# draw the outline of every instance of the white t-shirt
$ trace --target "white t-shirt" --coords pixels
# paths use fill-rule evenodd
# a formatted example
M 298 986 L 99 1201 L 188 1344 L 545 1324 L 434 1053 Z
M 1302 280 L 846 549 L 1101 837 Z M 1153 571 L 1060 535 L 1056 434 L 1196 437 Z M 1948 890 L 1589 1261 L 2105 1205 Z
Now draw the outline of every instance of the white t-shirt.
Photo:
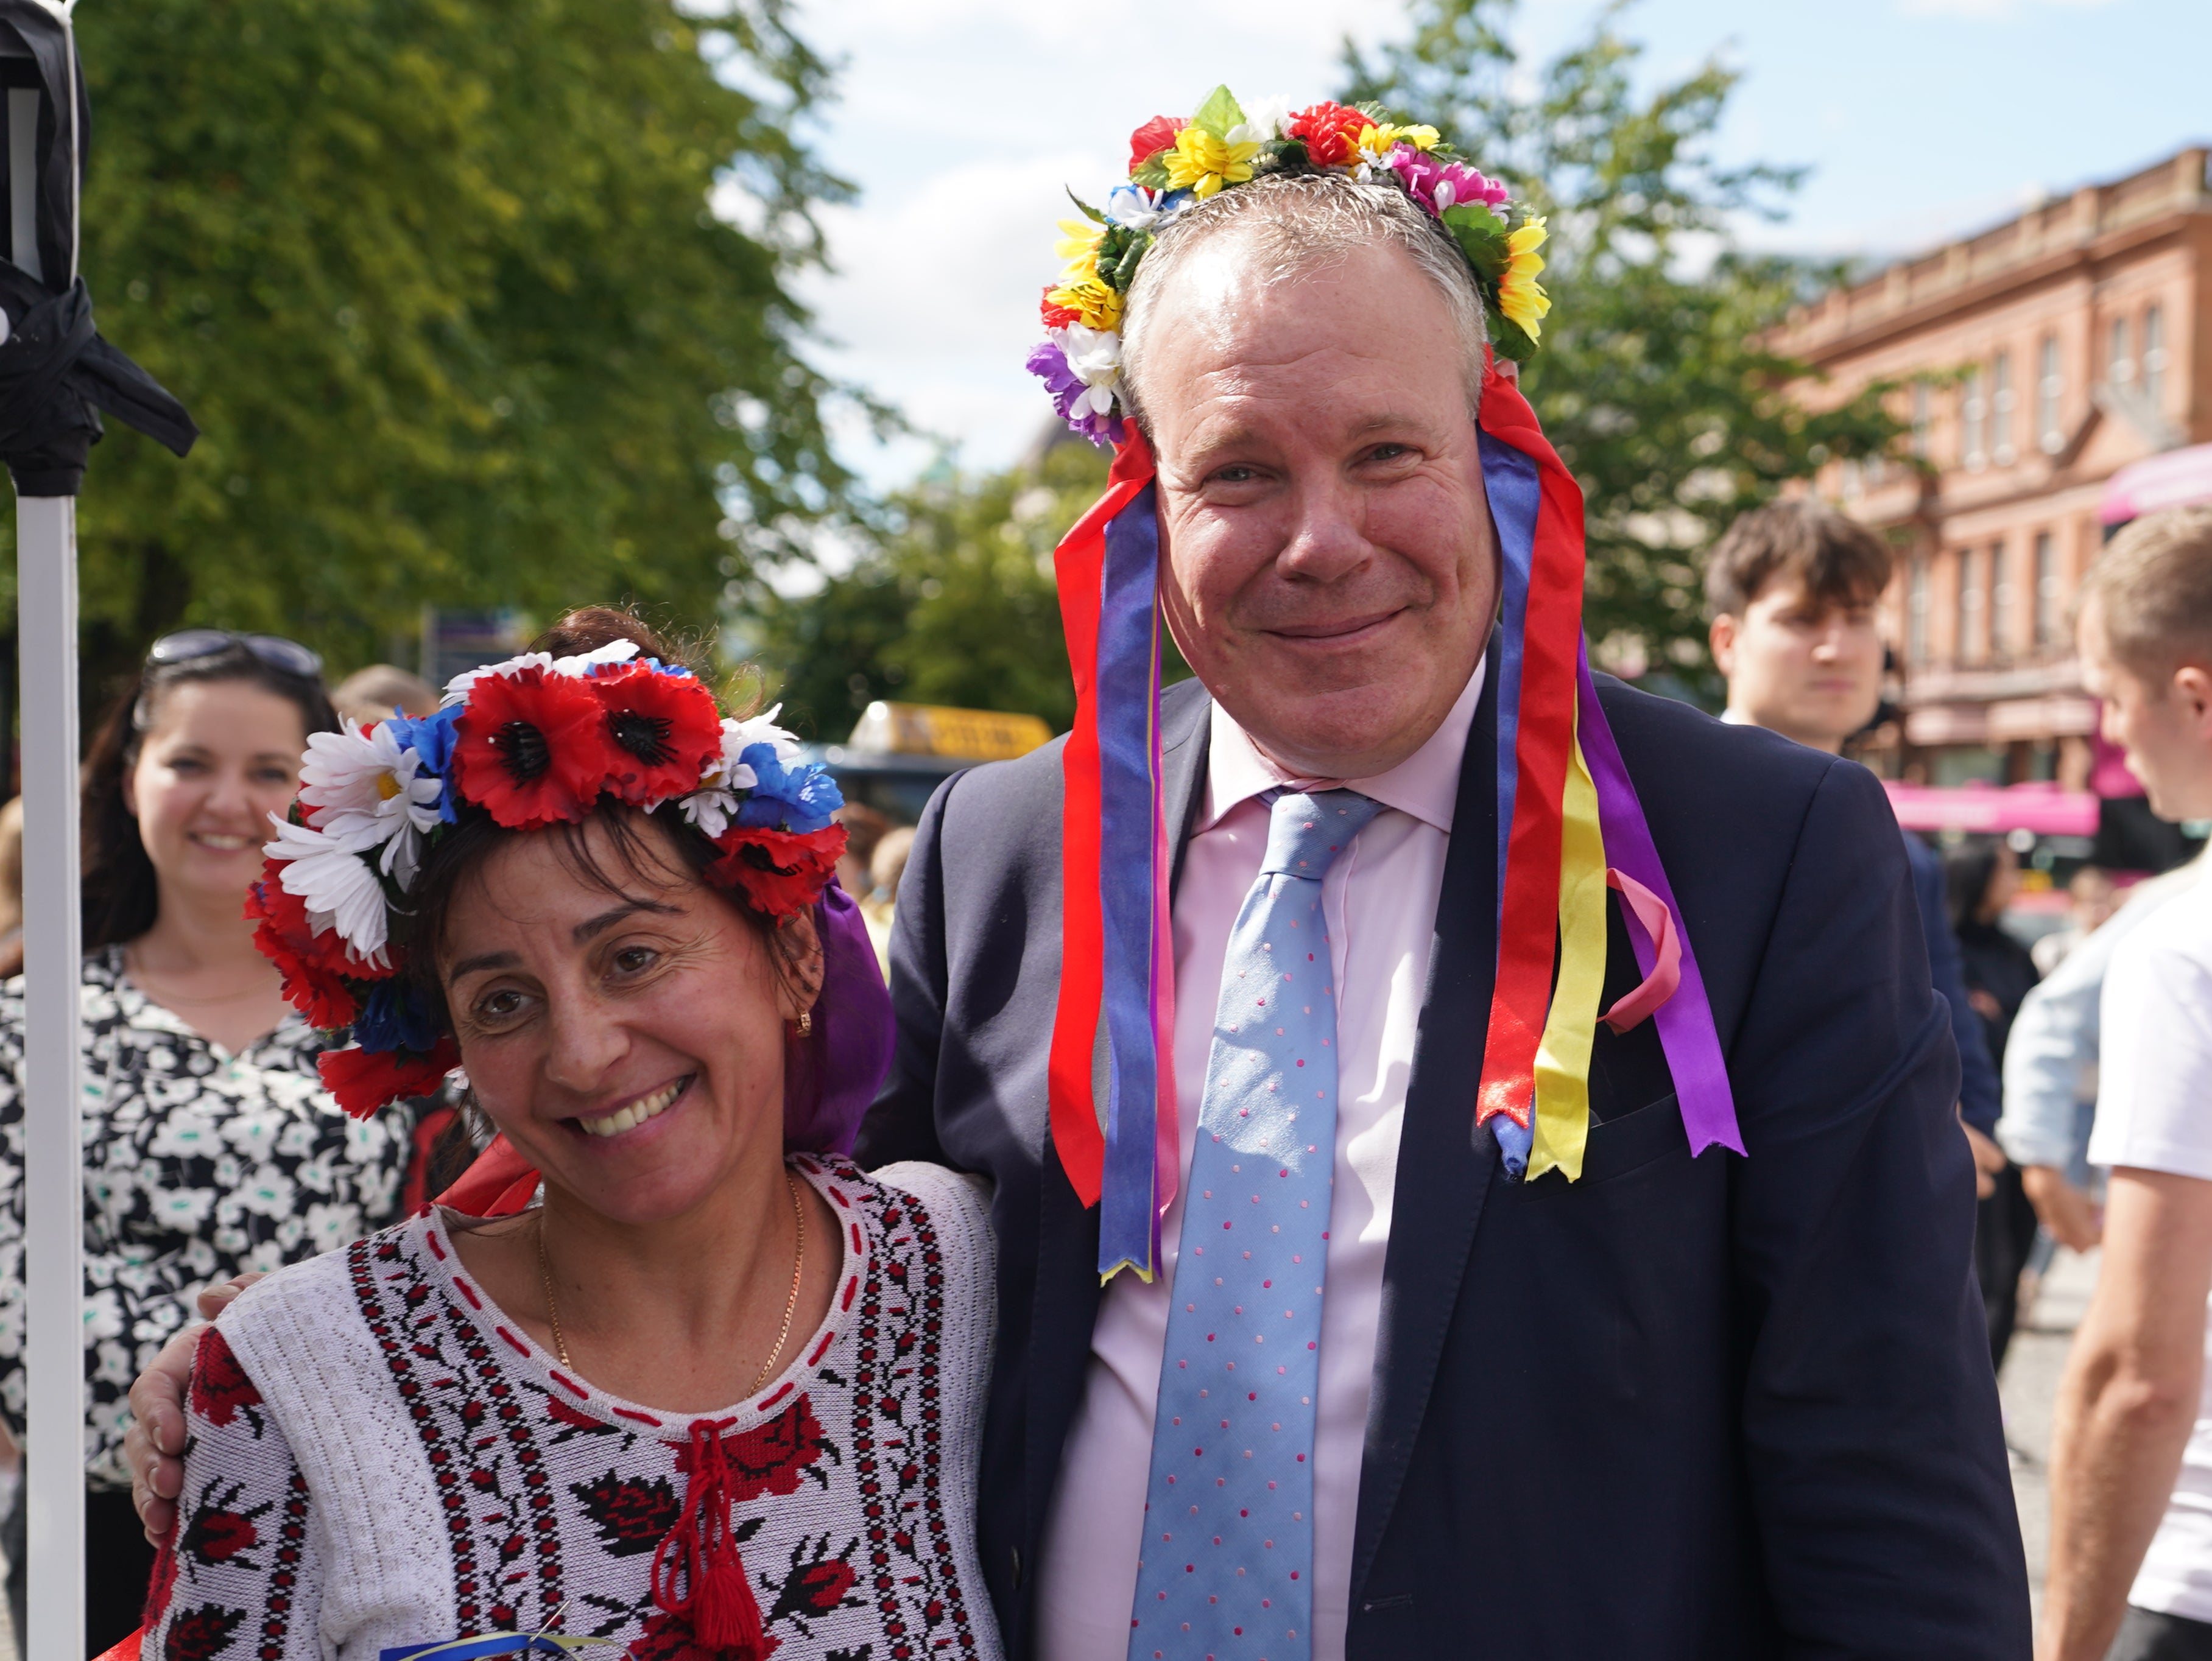
M 2096 1166 L 2140 1167 L 2212 1181 L 2212 885 L 2204 883 L 2176 897 L 2117 946 L 2104 981 L 2100 1008 L 2102 1072 L 2088 1158 Z M 2130 1593 L 2130 1603 L 2148 1610 L 2212 1623 L 2212 1325 L 2209 1325 L 2205 1391 L 2169 1504 Z

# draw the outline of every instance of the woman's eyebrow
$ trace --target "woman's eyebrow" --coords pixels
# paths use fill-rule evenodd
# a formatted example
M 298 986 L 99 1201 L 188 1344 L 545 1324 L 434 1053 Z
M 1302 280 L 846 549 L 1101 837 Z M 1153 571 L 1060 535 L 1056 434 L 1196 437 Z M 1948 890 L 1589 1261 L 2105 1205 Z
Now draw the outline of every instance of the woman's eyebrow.
M 520 961 L 515 954 L 510 951 L 501 951 L 480 955 L 459 961 L 447 972 L 449 980 L 456 981 L 470 973 L 513 967 Z
M 641 899 L 631 900 L 577 924 L 572 930 L 572 941 L 578 945 L 585 943 L 629 917 L 643 911 L 663 914 L 677 914 L 678 907 Z

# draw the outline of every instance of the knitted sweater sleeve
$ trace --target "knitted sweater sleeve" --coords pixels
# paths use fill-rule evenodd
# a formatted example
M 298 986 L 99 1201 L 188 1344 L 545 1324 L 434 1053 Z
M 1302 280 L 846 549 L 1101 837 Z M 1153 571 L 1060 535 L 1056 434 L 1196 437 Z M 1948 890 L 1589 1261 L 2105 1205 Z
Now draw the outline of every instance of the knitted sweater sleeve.
M 159 1557 L 149 1594 L 142 1650 L 149 1657 L 201 1658 L 250 1654 L 266 1661 L 321 1661 L 319 1619 L 321 1600 L 319 1556 L 309 1527 L 310 1489 L 293 1451 L 219 1327 L 210 1326 L 199 1340 L 188 1397 L 185 1470 L 176 1529 Z

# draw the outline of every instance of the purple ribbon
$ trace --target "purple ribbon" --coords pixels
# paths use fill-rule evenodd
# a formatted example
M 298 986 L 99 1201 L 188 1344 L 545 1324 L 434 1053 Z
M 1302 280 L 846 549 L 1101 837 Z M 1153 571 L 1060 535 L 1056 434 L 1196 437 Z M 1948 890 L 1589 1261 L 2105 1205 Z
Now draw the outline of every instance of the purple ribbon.
M 1745 1153 L 1712 1012 L 1686 923 L 1657 853 L 1633 787 L 1597 698 L 1584 643 L 1578 664 L 1578 740 L 1596 791 L 1607 864 L 1650 889 L 1672 914 L 1680 948 L 1679 985 L 1653 1016 L 1672 1077 L 1692 1156 L 1714 1145 Z M 1656 961 L 1656 947 L 1644 929 L 1632 925 L 1628 931 L 1642 974 L 1649 977 Z
M 811 1039 L 796 1048 L 785 1088 L 785 1138 L 789 1150 L 849 1155 L 862 1118 L 879 1089 L 892 1058 L 895 1034 L 892 1008 L 877 955 L 859 906 L 833 878 L 813 912 L 823 955 L 823 981 L 816 1003 Z

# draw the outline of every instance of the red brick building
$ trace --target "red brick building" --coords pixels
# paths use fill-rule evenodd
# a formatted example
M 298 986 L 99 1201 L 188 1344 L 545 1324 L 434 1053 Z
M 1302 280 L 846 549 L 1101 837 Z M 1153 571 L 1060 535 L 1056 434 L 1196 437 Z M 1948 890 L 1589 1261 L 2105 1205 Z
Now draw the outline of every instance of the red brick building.
M 2121 180 L 2086 186 L 1978 234 L 1896 264 L 1792 313 L 1777 343 L 1825 373 L 1802 394 L 1814 403 L 1888 381 L 1920 465 L 1838 464 L 1817 480 L 1819 493 L 1888 533 L 1905 555 L 1887 602 L 1900 670 L 1902 719 L 1865 759 L 1889 773 L 1939 785 L 2057 778 L 2077 788 L 2087 776 L 2094 708 L 2081 690 L 2069 622 L 2078 578 L 2103 540 L 2097 511 L 2106 481 L 2120 467 L 2166 450 L 2212 440 L 2212 194 L 2208 194 L 2207 149 L 2193 147 Z

